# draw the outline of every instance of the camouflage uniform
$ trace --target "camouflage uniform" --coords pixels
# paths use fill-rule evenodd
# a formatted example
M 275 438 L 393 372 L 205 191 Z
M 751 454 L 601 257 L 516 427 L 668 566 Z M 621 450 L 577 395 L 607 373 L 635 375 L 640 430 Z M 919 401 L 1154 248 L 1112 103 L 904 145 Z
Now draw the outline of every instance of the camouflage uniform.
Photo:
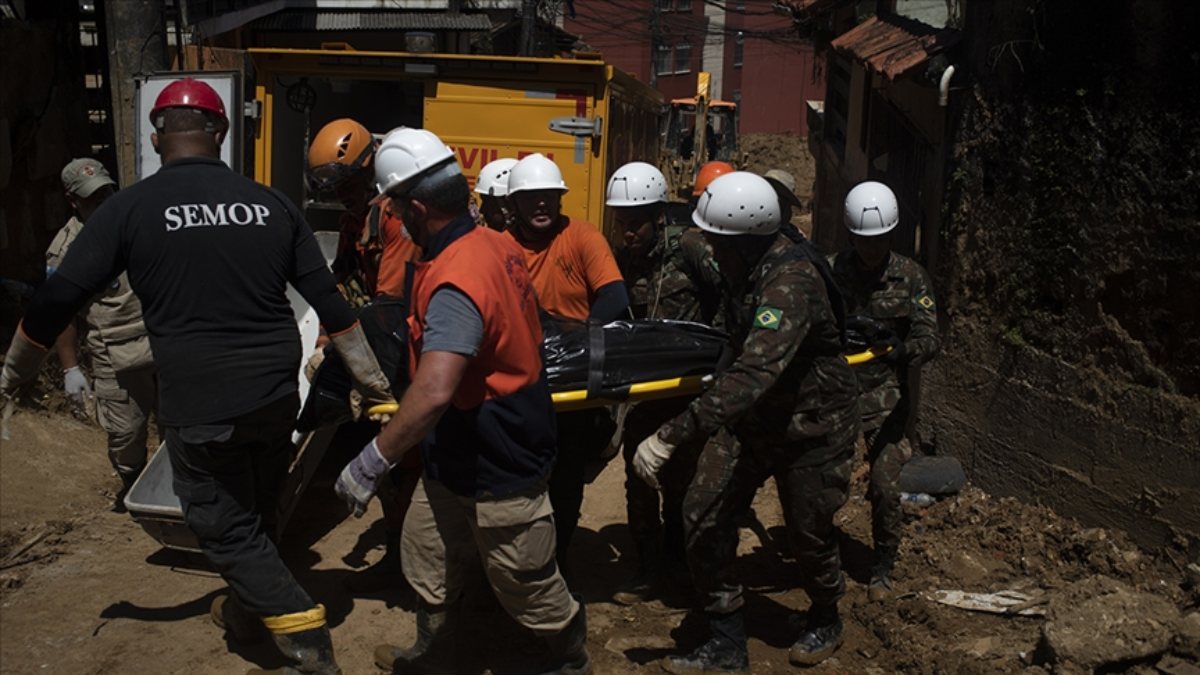
M 880 321 L 905 343 L 907 364 L 894 365 L 878 360 L 854 367 L 860 390 L 859 406 L 871 470 L 868 495 L 872 505 L 872 527 L 878 565 L 890 572 L 899 543 L 902 520 L 898 483 L 901 469 L 911 456 L 911 449 L 904 436 L 911 407 L 904 383 L 908 367 L 918 367 L 933 358 L 940 348 L 935 301 L 926 271 L 914 260 L 893 252 L 880 273 L 865 273 L 859 269 L 857 256 L 852 249 L 830 257 L 835 278 L 843 293 L 848 315 L 862 315 Z
M 768 477 L 775 476 L 805 586 L 815 607 L 834 607 L 844 591 L 833 516 L 847 498 L 851 457 L 859 425 L 854 375 L 843 358 L 841 335 L 824 280 L 817 266 L 798 244 L 781 231 L 763 255 L 743 288 L 729 293 L 728 327 L 741 353 L 713 386 L 658 432 L 663 441 L 677 446 L 700 438 L 709 439 L 702 452 L 684 503 L 688 564 L 709 613 L 730 614 L 743 604 L 741 586 L 733 576 L 739 518 L 748 512 L 755 492 Z
M 661 228 L 662 235 L 647 255 L 635 260 L 623 249 L 618 257 L 618 263 L 629 290 L 631 309 L 637 319 L 663 319 L 698 322 L 710 325 L 718 318 L 719 294 L 722 278 L 714 260 L 712 251 L 698 230 L 677 225 L 670 225 Z
M 631 310 L 636 318 L 680 320 L 712 325 L 717 318 L 722 280 L 710 247 L 697 230 L 677 225 L 660 226 L 661 235 L 653 248 L 645 255 L 634 260 L 624 249 L 618 257 L 618 263 L 629 286 Z M 659 492 L 645 483 L 633 471 L 632 458 L 639 443 L 657 430 L 662 424 L 683 412 L 692 399 L 680 397 L 639 403 L 627 415 L 622 433 L 626 465 L 627 522 L 640 555 L 644 572 L 651 572 L 659 557 L 659 546 L 663 546 L 668 560 L 682 560 L 684 553 L 683 528 L 681 512 L 684 495 L 693 473 L 702 442 L 680 448 L 662 470 L 659 481 L 662 488 L 661 512 Z
M 106 430 L 110 463 L 128 486 L 146 465 L 149 420 L 157 401 L 157 374 L 146 329 L 142 319 L 142 306 L 130 287 L 126 274 L 122 273 L 86 306 L 83 316 L 88 326 L 86 341 L 91 354 L 98 423 Z M 74 216 L 56 235 L 46 252 L 47 272 L 53 274 L 84 225 Z

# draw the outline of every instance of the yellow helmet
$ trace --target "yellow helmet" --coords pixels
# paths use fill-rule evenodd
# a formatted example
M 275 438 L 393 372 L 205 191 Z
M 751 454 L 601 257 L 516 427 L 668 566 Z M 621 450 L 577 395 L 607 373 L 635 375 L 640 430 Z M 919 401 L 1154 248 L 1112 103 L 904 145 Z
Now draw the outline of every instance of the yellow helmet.
M 315 136 L 308 152 L 308 176 L 311 190 L 320 191 L 329 190 L 350 176 L 370 166 L 376 145 L 374 137 L 363 125 L 349 118 L 341 118 L 326 124 Z

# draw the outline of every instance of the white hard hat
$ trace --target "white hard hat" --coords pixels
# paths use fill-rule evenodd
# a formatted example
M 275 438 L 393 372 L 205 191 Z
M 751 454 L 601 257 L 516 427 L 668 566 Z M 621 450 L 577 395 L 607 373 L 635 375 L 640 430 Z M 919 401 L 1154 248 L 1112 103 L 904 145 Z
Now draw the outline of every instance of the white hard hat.
M 558 190 L 564 192 L 568 190 L 559 167 L 550 159 L 539 153 L 535 153 L 520 159 L 510 170 L 508 180 L 508 194 L 511 195 L 521 191 L 536 190 Z
M 869 237 L 885 234 L 895 228 L 899 222 L 899 212 L 897 200 L 892 190 L 882 183 L 871 181 L 867 181 L 858 184 L 847 193 L 844 204 L 845 213 L 844 222 L 849 231 L 857 235 Z
M 479 194 L 500 197 L 507 195 L 509 174 L 512 168 L 519 162 L 515 158 L 502 158 L 490 162 L 482 168 L 478 177 L 474 191 Z
M 667 202 L 667 190 L 666 179 L 660 170 L 652 165 L 642 162 L 631 162 L 622 166 L 613 174 L 608 183 L 606 205 L 617 207 L 628 207 Z
M 692 221 L 704 231 L 721 235 L 771 235 L 779 230 L 781 216 L 778 195 L 769 182 L 761 176 L 748 172 L 737 171 L 719 176 L 708 185 L 700 196 L 692 216 Z
M 411 187 L 415 180 L 431 173 L 437 169 L 452 165 L 456 173 L 458 168 L 454 160 L 456 154 L 429 130 L 399 127 L 386 134 L 375 155 L 376 188 L 382 193 L 401 191 Z

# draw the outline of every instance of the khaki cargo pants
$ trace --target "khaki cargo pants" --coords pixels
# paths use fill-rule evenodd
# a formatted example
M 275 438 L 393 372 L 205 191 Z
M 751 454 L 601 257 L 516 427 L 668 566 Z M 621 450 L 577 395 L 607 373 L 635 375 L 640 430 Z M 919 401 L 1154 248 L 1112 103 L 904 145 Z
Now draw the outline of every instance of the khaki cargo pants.
M 423 601 L 434 606 L 450 605 L 458 600 L 473 565 L 472 555 L 480 559 L 489 582 L 499 602 L 516 621 L 540 636 L 556 634 L 565 629 L 578 611 L 579 604 L 570 594 L 555 560 L 555 529 L 552 511 L 544 484 L 508 498 L 485 500 L 457 495 L 437 481 L 423 477 L 417 487 L 405 518 L 401 543 L 401 556 L 404 575 Z
M 98 372 L 94 384 L 98 422 L 107 434 L 109 460 L 116 471 L 124 477 L 136 477 L 145 466 L 147 458 L 148 424 L 157 400 L 157 369 L 151 366 L 119 372 L 106 378 Z

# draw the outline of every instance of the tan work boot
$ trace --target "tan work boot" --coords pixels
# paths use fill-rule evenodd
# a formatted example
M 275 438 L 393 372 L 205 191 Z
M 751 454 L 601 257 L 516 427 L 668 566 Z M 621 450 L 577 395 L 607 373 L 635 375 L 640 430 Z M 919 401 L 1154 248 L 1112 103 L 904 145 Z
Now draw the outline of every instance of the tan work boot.
M 246 645 L 257 644 L 267 637 L 268 633 L 260 618 L 252 614 L 242 606 L 235 596 L 231 594 L 215 597 L 210 608 L 210 618 L 217 627 L 229 633 L 236 642 Z
M 612 598 L 614 602 L 624 606 L 631 606 L 650 601 L 660 595 L 658 587 L 662 581 L 661 572 L 663 564 L 661 546 L 656 538 L 635 539 L 635 545 L 638 557 L 638 572 L 630 581 L 614 592 Z

